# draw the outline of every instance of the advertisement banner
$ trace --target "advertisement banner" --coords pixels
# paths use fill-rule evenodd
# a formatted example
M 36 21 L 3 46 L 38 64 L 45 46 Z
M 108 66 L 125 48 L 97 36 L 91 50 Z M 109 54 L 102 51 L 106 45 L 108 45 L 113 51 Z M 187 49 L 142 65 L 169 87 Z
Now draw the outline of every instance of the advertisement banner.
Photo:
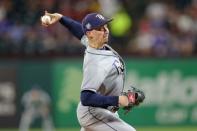
M 197 123 L 197 62 L 195 59 L 175 60 L 154 60 L 149 59 L 143 60 L 127 59 L 126 62 L 127 67 L 127 71 L 125 89 L 131 85 L 141 89 L 145 92 L 146 98 L 143 104 L 138 107 L 134 108 L 128 115 L 124 115 L 123 110 L 119 110 L 120 117 L 132 125 L 146 125 L 150 126 L 161 125 L 196 125 Z M 80 87 L 82 79 L 82 68 L 83 60 L 65 60 L 65 62 L 57 61 L 53 63 L 53 93 L 55 106 L 54 109 L 55 122 L 58 127 L 74 127 L 79 126 L 76 115 L 76 108 L 79 101 L 80 91 Z
M 15 66 L 2 66 L 1 64 L 0 69 L 0 127 L 16 127 L 17 125 L 17 94 L 16 89 L 17 91 L 16 84 L 16 70 Z
M 140 107 L 135 109 L 127 116 L 122 115 L 126 121 L 132 124 L 139 125 L 197 125 L 197 61 L 194 59 L 186 60 L 188 59 L 182 60 L 145 60 L 129 60 L 125 63 L 127 63 L 127 73 L 126 86 L 132 85 L 144 90 L 145 94 L 146 94 L 146 98 L 144 102 Z
M 77 120 L 76 111 L 77 105 L 79 101 L 80 93 L 80 89 L 82 78 L 82 65 L 83 61 L 81 60 L 65 60 L 65 62 L 57 61 L 53 64 L 53 90 L 54 102 L 53 102 L 55 105 L 54 109 L 55 117 L 54 115 L 55 125 L 58 127 L 77 127 L 79 126 Z

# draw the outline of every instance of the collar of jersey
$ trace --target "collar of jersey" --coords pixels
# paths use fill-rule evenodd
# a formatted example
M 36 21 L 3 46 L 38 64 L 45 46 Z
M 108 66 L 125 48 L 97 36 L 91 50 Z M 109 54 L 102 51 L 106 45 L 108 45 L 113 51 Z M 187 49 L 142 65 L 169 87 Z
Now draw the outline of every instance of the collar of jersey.
M 86 52 L 89 53 L 95 54 L 98 55 L 104 55 L 113 56 L 117 56 L 110 50 L 102 50 L 93 48 L 89 46 L 87 46 Z

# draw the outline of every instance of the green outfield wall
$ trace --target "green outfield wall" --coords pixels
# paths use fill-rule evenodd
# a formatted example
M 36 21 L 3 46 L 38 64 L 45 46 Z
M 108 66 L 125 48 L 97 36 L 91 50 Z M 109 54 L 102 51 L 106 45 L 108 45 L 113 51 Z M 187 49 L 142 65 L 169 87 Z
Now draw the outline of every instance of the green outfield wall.
M 162 60 L 148 59 L 143 60 L 131 59 L 126 59 L 127 70 L 126 87 L 133 85 L 145 91 L 146 96 L 146 100 L 141 106 L 134 109 L 128 115 L 124 115 L 122 109 L 119 116 L 129 123 L 135 125 L 196 125 L 197 123 L 197 59 Z M 76 115 L 76 107 L 79 100 L 80 85 L 82 78 L 82 60 L 70 61 L 67 60 L 63 61 L 57 61 L 53 62 L 53 89 L 55 104 L 55 121 L 58 126 L 78 126 Z
M 197 59 L 181 59 L 169 60 L 165 59 L 161 60 L 157 59 L 126 59 L 127 72 L 125 88 L 131 85 L 135 86 L 143 90 L 146 94 L 146 98 L 143 104 L 139 107 L 134 108 L 128 115 L 124 115 L 123 110 L 119 110 L 120 117 L 129 123 L 135 126 L 151 126 L 160 125 L 164 126 L 191 125 L 197 125 Z M 12 83 L 9 89 L 13 89 L 15 97 L 5 97 L 10 100 L 10 106 L 15 107 L 15 111 L 10 110 L 7 117 L 1 113 L 3 105 L 2 99 L 0 102 L 0 123 L 6 120 L 16 122 L 11 126 L 16 126 L 20 119 L 20 114 L 23 109 L 20 104 L 20 100 L 23 93 L 28 90 L 34 85 L 39 85 L 50 94 L 52 101 L 52 109 L 51 107 L 54 122 L 56 127 L 77 127 L 79 126 L 76 115 L 76 108 L 79 101 L 80 93 L 80 87 L 82 79 L 82 69 L 83 59 L 60 59 L 56 60 L 26 60 L 14 61 L 8 60 L 4 61 L 0 61 L 0 91 L 2 91 L 11 84 L 4 85 L 7 81 Z M 8 71 L 10 75 L 4 76 Z M 4 96 L 2 92 L 1 92 L 0 97 Z M 2 127 L 1 123 L 0 127 Z

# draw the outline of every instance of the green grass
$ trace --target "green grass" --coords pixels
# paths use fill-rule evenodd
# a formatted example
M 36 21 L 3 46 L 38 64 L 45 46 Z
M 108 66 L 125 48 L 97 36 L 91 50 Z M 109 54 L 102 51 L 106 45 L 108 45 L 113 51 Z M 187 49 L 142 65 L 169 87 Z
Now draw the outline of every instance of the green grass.
M 197 126 L 195 127 L 139 127 L 135 128 L 138 130 L 136 131 L 197 131 Z M 80 131 L 80 129 L 76 128 L 66 128 L 62 129 L 56 129 L 56 131 Z M 0 131 L 20 131 L 17 129 L 0 129 Z M 40 129 L 32 129 L 29 131 L 43 131 Z
M 137 131 L 197 131 L 197 127 L 145 127 L 141 128 L 137 128 L 136 127 Z

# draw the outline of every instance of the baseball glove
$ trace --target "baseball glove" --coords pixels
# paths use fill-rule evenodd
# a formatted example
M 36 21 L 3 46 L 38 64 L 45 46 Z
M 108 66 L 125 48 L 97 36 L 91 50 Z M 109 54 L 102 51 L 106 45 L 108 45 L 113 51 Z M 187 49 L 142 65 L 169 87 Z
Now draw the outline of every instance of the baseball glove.
M 127 96 L 129 102 L 128 106 L 122 108 L 125 110 L 125 114 L 127 114 L 133 107 L 137 106 L 141 103 L 142 103 L 145 98 L 145 96 L 144 92 L 132 86 L 127 90 L 128 91 L 121 93 L 126 96 Z

